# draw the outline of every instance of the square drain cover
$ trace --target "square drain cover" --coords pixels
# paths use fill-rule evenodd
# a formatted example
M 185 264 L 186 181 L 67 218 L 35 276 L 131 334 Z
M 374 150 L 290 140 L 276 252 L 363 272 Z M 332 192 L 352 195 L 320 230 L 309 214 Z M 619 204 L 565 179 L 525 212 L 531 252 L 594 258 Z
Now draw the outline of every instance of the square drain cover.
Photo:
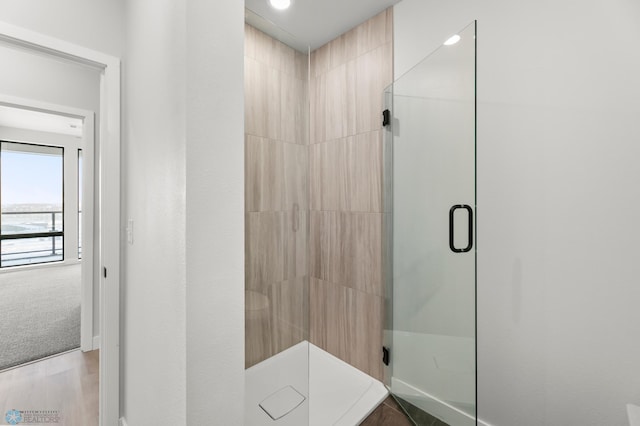
M 283 417 L 292 411 L 302 403 L 306 398 L 291 386 L 286 386 L 271 395 L 258 404 L 273 420 L 277 420 Z

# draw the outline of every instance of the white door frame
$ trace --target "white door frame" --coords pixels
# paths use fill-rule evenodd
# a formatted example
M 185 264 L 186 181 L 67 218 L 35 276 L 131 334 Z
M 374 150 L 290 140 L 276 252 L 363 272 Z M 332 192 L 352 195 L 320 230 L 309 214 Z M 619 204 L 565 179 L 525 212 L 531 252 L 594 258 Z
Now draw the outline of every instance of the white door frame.
M 81 287 L 81 350 L 85 352 L 99 348 L 99 341 L 93 337 L 94 327 L 93 314 L 94 300 L 94 285 L 96 274 L 94 270 L 94 203 L 96 199 L 94 195 L 94 119 L 95 113 L 92 111 L 43 102 L 37 100 L 22 98 L 0 94 L 0 105 L 20 109 L 43 112 L 77 118 L 83 120 L 83 135 L 80 142 L 76 142 L 73 137 L 63 139 L 59 141 L 28 138 L 23 142 L 74 149 L 82 149 L 84 157 L 82 182 L 83 192 L 82 197 L 85 202 L 83 209 L 82 234 L 83 259 L 82 264 Z M 40 264 L 12 268 L 0 271 L 0 273 L 9 273 L 15 270 L 39 268 L 44 269 L 61 265 L 78 264 L 77 246 L 71 248 L 73 256 L 69 256 L 69 244 L 65 243 L 65 254 L 63 262 Z M 65 226 L 65 236 L 71 236 L 64 241 L 77 242 L 78 228 L 72 222 L 70 227 Z M 65 185 L 77 174 L 77 168 L 68 169 L 67 164 L 67 154 L 65 150 L 64 165 Z M 65 187 L 65 206 L 69 200 L 71 206 L 77 205 L 77 194 L 69 193 Z M 19 135 L 15 140 L 22 142 L 24 138 Z M 65 224 L 69 212 L 65 209 Z M 71 215 L 75 214 L 72 207 Z M 66 199 L 70 196 L 71 200 Z
M 0 21 L 0 42 L 32 52 L 48 55 L 72 62 L 87 65 L 95 68 L 101 72 L 100 83 L 100 137 L 98 173 L 100 189 L 99 193 L 100 223 L 95 225 L 100 238 L 99 264 L 94 266 L 105 272 L 100 274 L 100 345 L 101 349 L 99 365 L 99 416 L 100 426 L 118 426 L 119 418 L 120 355 L 119 351 L 120 341 L 120 202 L 120 146 L 121 142 L 120 127 L 120 62 L 119 58 Z

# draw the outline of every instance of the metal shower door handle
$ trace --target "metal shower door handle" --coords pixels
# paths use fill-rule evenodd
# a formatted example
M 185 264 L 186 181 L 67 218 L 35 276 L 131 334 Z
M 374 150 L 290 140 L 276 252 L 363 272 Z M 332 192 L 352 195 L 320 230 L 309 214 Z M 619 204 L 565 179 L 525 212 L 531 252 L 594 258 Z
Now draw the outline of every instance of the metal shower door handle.
M 449 245 L 451 250 L 456 253 L 462 253 L 469 252 L 473 245 L 473 214 L 472 210 L 470 206 L 465 204 L 451 206 L 449 213 Z M 464 248 L 456 248 L 454 244 L 454 237 L 455 233 L 454 226 L 454 212 L 461 208 L 467 210 L 468 214 L 468 245 Z

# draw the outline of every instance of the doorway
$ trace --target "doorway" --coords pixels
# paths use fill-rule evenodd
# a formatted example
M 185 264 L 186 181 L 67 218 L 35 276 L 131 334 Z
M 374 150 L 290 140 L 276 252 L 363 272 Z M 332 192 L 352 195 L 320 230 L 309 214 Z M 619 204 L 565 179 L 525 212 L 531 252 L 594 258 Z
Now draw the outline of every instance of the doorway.
M 48 112 L 33 109 L 37 102 L 22 100 L 20 108 L 4 105 L 0 96 L 0 203 L 2 207 L 0 219 L 0 258 L 2 323 L 7 349 L 0 355 L 0 371 L 8 368 L 82 346 L 83 351 L 97 349 L 98 343 L 94 338 L 93 315 L 94 305 L 99 305 L 94 299 L 94 195 L 94 120 L 92 112 L 51 105 Z
M 100 346 L 101 350 L 99 362 L 99 421 L 102 426 L 114 426 L 118 424 L 119 414 L 119 392 L 120 298 L 120 115 L 120 62 L 118 58 L 61 40 L 22 28 L 0 22 L 0 44 L 38 56 L 53 58 L 60 62 L 86 66 L 97 70 L 99 77 L 99 113 L 97 117 L 97 134 L 100 141 L 98 149 L 100 162 L 96 165 L 98 184 L 100 194 L 99 213 L 100 220 L 96 225 L 100 242 L 97 254 L 99 261 L 94 267 L 99 277 L 100 307 Z M 20 105 L 9 98 L 8 103 Z

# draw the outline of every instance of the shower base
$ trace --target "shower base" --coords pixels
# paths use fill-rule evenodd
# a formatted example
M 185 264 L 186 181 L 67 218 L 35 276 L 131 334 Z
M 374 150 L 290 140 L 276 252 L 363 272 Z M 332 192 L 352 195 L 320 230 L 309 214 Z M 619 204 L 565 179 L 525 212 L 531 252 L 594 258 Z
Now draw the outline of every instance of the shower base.
M 383 384 L 307 341 L 304 341 L 246 370 L 245 425 L 250 426 L 276 425 L 291 426 L 329 426 L 357 426 L 388 396 L 388 391 Z M 301 403 L 296 393 L 305 398 Z

